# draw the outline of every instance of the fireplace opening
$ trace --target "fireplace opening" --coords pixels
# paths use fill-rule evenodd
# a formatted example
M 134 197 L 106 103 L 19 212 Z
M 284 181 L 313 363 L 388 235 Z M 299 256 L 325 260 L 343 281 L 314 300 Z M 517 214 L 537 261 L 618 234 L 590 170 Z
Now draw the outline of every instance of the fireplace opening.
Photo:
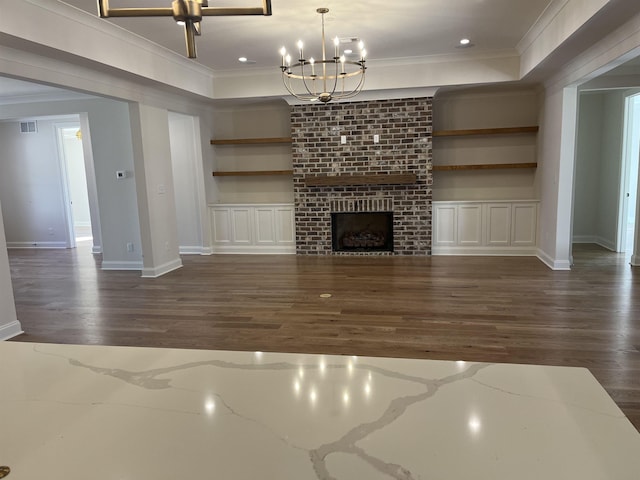
M 332 245 L 333 251 L 370 252 L 380 251 L 393 252 L 393 212 L 359 212 L 355 213 L 331 213 L 332 237 Z

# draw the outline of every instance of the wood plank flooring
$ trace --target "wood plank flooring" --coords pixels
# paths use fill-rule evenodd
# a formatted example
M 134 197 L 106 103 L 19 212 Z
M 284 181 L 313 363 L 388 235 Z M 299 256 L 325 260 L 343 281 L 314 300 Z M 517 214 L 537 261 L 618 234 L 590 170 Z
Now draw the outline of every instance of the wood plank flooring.
M 138 272 L 101 271 L 86 246 L 73 250 L 9 250 L 18 317 L 26 333 L 14 339 L 20 341 L 210 349 L 320 353 L 576 366 L 588 367 L 638 429 L 640 429 L 640 270 L 628 266 L 622 257 L 594 246 L 577 245 L 574 250 L 575 265 L 571 272 L 553 272 L 535 258 L 515 257 L 342 257 L 224 255 L 183 257 L 184 267 L 157 279 L 143 279 Z

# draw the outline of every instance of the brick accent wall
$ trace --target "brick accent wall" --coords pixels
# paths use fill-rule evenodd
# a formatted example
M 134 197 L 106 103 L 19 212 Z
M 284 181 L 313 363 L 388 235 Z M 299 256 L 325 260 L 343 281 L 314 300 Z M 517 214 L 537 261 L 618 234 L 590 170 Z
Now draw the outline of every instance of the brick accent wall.
M 394 255 L 431 255 L 432 209 L 432 97 L 395 100 L 382 100 L 361 102 L 295 105 L 291 111 L 293 170 L 297 254 L 338 254 L 332 251 L 331 211 L 376 211 L 382 204 L 385 209 L 391 208 L 394 213 Z M 416 174 L 416 183 L 399 185 L 383 185 L 306 186 L 305 177 L 318 175 L 337 175 L 404 174 Z M 385 252 L 368 252 L 365 254 L 386 255 L 392 254 Z M 346 144 L 341 144 L 341 136 L 346 136 Z M 374 143 L 375 134 L 379 135 L 379 143 Z

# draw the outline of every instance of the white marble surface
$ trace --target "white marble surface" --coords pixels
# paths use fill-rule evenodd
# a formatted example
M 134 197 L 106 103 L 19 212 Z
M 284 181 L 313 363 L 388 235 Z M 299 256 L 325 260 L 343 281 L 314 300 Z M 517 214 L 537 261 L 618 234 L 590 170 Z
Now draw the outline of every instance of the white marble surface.
M 124 480 L 201 479 L 233 480 L 382 479 L 636 480 L 640 479 L 640 435 L 586 369 L 535 366 L 333 356 L 41 344 L 0 342 L 0 464 L 12 468 L 7 480 L 60 479 Z

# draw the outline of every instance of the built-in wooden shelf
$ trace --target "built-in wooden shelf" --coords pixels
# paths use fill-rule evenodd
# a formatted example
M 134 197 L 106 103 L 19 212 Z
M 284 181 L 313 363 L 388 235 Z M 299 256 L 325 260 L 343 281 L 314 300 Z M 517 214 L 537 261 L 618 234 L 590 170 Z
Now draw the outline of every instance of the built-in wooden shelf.
M 278 144 L 291 143 L 292 141 L 291 137 L 271 137 L 267 138 L 251 138 L 229 139 L 213 139 L 209 142 L 213 145 L 246 145 L 269 144 Z
M 538 132 L 539 128 L 538 126 L 525 126 L 523 127 L 488 128 L 480 129 L 450 130 L 437 130 L 432 133 L 433 137 L 467 136 L 490 135 L 502 135 L 515 134 L 534 133 Z
M 482 164 L 460 165 L 433 165 L 433 171 L 447 171 L 470 170 L 506 169 L 537 168 L 537 163 L 533 162 L 534 163 L 518 163 L 496 164 Z
M 216 171 L 212 172 L 212 175 L 217 177 L 224 176 L 264 176 L 287 175 L 292 175 L 294 171 L 290 170 L 261 170 L 259 171 Z
M 333 186 L 356 185 L 391 185 L 412 184 L 416 183 L 417 178 L 416 174 L 374 174 L 362 175 L 342 174 L 331 176 L 327 175 L 309 176 L 305 176 L 305 182 L 307 186 Z

